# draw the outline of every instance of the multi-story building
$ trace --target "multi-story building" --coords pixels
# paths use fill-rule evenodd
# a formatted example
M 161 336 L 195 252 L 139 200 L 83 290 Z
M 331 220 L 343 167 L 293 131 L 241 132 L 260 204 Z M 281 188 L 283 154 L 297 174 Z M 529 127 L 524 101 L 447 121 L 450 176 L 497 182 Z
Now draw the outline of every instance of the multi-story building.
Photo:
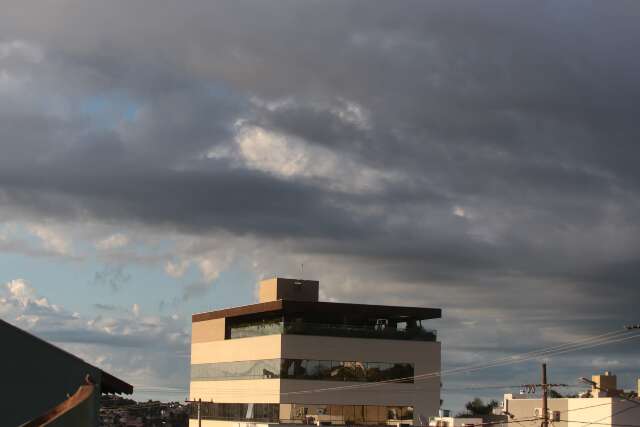
M 591 390 L 580 397 L 560 398 L 548 398 L 548 418 L 554 427 L 634 425 L 640 418 L 640 400 L 626 398 L 622 395 L 623 391 L 618 389 L 616 376 L 607 372 L 603 375 L 593 375 L 592 380 L 594 385 Z M 505 394 L 502 409 L 509 418 L 509 426 L 516 424 L 525 427 L 539 427 L 543 415 L 541 398 L 531 398 L 527 395 Z
M 419 376 L 440 371 L 440 347 L 435 331 L 425 328 L 425 321 L 441 317 L 441 309 L 339 303 L 318 301 L 319 285 L 317 281 L 275 278 L 260 282 L 259 303 L 192 315 L 192 334 L 190 400 L 195 402 L 192 406 L 190 426 L 212 426 L 231 421 L 237 423 L 324 424 L 413 424 L 437 414 L 440 403 L 440 381 L 438 376 Z

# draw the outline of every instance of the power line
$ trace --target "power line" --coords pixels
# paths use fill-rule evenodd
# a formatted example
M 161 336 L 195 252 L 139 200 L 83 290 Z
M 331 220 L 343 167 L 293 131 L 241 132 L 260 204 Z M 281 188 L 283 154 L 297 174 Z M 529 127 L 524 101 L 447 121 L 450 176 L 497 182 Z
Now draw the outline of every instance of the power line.
M 640 427 L 640 425 L 636 426 L 632 425 L 619 424 L 603 423 L 600 422 L 608 418 L 613 418 L 613 416 L 626 412 L 630 410 L 637 409 L 637 406 L 629 406 L 631 407 L 624 408 L 611 414 L 594 421 L 558 420 L 561 421 L 573 423 L 581 423 L 584 425 L 580 427 L 586 427 L 590 425 L 606 425 L 610 426 L 631 427 Z M 603 406 L 611 405 L 615 402 L 611 401 L 604 403 L 598 404 L 558 411 L 556 412 L 565 413 L 583 410 Z
M 591 422 L 583 421 L 575 421 L 563 420 L 559 420 L 559 421 L 571 423 L 584 423 L 582 424 L 584 425 L 580 427 L 585 427 L 591 425 L 602 425 L 614 427 L 640 427 L 640 424 L 621 424 L 617 423 L 605 422 L 606 423 L 595 421 Z
M 545 349 L 513 356 L 505 357 L 484 364 L 473 365 L 469 367 L 463 367 L 400 378 L 373 382 L 361 384 L 353 384 L 342 386 L 338 386 L 279 393 L 276 393 L 280 395 L 287 395 L 304 394 L 339 390 L 358 389 L 378 386 L 382 384 L 393 383 L 400 383 L 412 379 L 416 381 L 430 379 L 442 376 L 466 373 L 503 365 L 520 363 L 537 358 L 541 356 L 552 356 L 569 352 L 613 343 L 635 338 L 640 336 L 640 334 L 622 337 L 614 336 L 620 334 L 620 331 L 613 331 L 608 333 Z M 227 390 L 232 393 L 234 389 L 227 387 Z M 246 391 L 246 389 L 235 389 L 239 392 Z M 627 334 L 628 330 L 621 333 Z M 525 357 L 522 355 L 530 355 Z
M 478 423 L 467 423 L 464 425 L 468 424 L 473 426 L 474 427 L 490 426 L 495 425 L 499 425 L 516 423 L 521 425 L 521 422 L 535 421 L 539 418 L 535 417 L 537 418 L 530 418 L 518 420 L 498 421 L 494 421 Z
M 564 413 L 582 410 L 597 407 L 611 405 L 613 404 L 613 400 L 609 402 L 593 405 L 591 405 L 583 407 L 569 409 L 561 411 L 557 411 L 563 413 Z
M 371 387 L 386 383 L 399 382 L 410 379 L 418 380 L 427 379 L 448 375 L 464 373 L 510 364 L 520 363 L 540 357 L 540 353 L 539 355 L 519 358 L 519 355 L 513 356 L 504 362 L 495 363 L 491 362 L 484 365 L 477 365 L 466 368 L 459 368 L 448 370 L 435 372 L 397 379 L 381 381 L 364 384 L 359 384 L 344 386 L 332 387 L 315 390 L 322 391 L 343 390 L 345 389 Z M 575 347 L 561 350 L 554 353 L 549 349 L 543 354 L 547 356 L 555 355 L 586 348 L 590 348 L 611 343 L 618 342 L 633 338 L 640 337 L 640 334 L 620 338 L 612 336 L 611 338 L 604 340 L 600 339 L 596 342 L 590 342 L 593 338 L 576 341 L 576 343 L 585 343 L 578 347 L 573 343 L 550 348 L 556 348 L 565 347 L 568 345 L 574 345 Z M 306 391 L 302 390 L 301 391 L 280 393 L 283 394 L 305 394 Z M 612 332 L 598 336 L 612 335 Z M 506 358 L 501 358 L 500 361 Z M 525 353 L 528 354 L 535 352 Z
M 590 425 L 596 424 L 600 424 L 599 423 L 607 418 L 611 418 L 612 422 L 613 420 L 613 416 L 616 415 L 626 412 L 630 410 L 637 409 L 637 407 L 635 406 L 630 406 L 630 407 L 622 409 L 611 414 L 597 420 L 593 422 L 589 422 L 589 423 L 583 425 L 582 427 L 586 427 Z M 629 427 L 640 427 L 640 426 L 626 426 Z M 619 426 L 617 427 L 621 427 L 623 426 Z
M 583 377 L 579 379 L 584 382 L 592 385 L 592 387 L 602 391 L 608 391 L 604 389 L 603 389 L 595 382 L 587 379 Z M 634 399 L 629 398 L 621 394 L 622 395 L 616 396 L 626 401 L 632 402 L 636 405 L 640 406 L 640 401 L 638 401 Z
M 340 390 L 358 389 L 378 386 L 383 384 L 392 383 L 402 383 L 408 380 L 413 380 L 416 382 L 420 380 L 426 380 L 444 376 L 466 373 L 499 366 L 524 362 L 544 356 L 553 356 L 573 351 L 586 349 L 608 344 L 620 342 L 638 337 L 640 337 L 640 334 L 629 335 L 629 330 L 618 331 L 620 330 L 585 338 L 572 342 L 535 351 L 504 357 L 491 361 L 467 367 L 456 368 L 389 380 L 378 381 L 369 383 L 301 390 L 289 392 L 277 393 L 279 395 L 291 395 Z M 233 393 L 233 388 L 228 388 L 229 393 Z M 245 389 L 235 389 L 239 392 L 247 390 Z
M 566 344 L 535 352 L 526 353 L 522 355 L 511 356 L 499 359 L 495 362 L 487 362 L 494 363 L 490 366 L 482 365 L 478 365 L 478 370 L 496 366 L 500 366 L 517 363 L 534 359 L 544 356 L 552 356 L 578 350 L 595 347 L 602 345 L 623 341 L 640 336 L 640 334 L 636 335 L 628 336 L 622 338 L 614 336 L 607 338 L 595 338 L 582 340 L 572 343 Z M 474 365 L 468 368 L 457 368 L 463 370 L 474 369 Z M 451 372 L 443 371 L 442 374 L 457 373 L 451 370 Z M 624 334 L 629 331 L 620 331 L 615 334 Z M 604 335 L 612 335 L 610 333 Z
M 609 423 L 595 422 L 591 422 L 585 425 L 601 425 L 615 427 L 640 427 L 640 424 L 627 424 Z M 577 422 L 581 422 L 582 421 L 578 421 L 558 420 L 561 421 L 571 423 Z

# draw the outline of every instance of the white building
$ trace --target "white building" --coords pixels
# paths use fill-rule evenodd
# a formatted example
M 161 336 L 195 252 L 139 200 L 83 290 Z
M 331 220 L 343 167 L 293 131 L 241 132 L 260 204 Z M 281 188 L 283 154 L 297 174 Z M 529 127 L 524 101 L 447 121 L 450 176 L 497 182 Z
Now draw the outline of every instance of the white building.
M 477 425 L 482 425 L 483 421 L 483 418 L 461 417 L 451 417 L 440 416 L 436 417 L 431 417 L 429 421 L 429 427 L 473 427 Z
M 609 425 L 613 426 L 622 424 L 633 425 L 640 424 L 640 401 L 631 402 L 620 397 L 621 390 L 617 389 L 616 376 L 608 373 L 604 375 L 596 375 L 591 378 L 596 384 L 589 394 L 593 397 L 569 398 L 548 398 L 548 416 L 554 427 L 578 427 L 590 425 L 595 426 Z M 530 398 L 526 395 L 505 394 L 502 409 L 509 417 L 511 422 L 522 427 L 539 427 L 542 416 L 542 400 L 538 398 Z

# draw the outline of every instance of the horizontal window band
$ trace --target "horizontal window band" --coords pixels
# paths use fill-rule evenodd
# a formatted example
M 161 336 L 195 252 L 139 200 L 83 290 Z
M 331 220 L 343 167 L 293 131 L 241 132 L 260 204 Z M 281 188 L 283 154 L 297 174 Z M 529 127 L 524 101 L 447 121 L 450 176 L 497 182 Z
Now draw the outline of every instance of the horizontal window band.
M 351 425 L 355 424 L 386 425 L 388 421 L 406 421 L 410 424 L 413 417 L 413 406 L 389 405 L 351 405 L 329 404 L 298 404 L 294 403 L 284 404 L 252 403 L 220 403 L 191 401 L 188 410 L 190 419 L 221 420 L 278 422 L 283 423 L 290 422 L 308 424 L 326 422 Z
M 397 380 L 400 382 L 413 383 L 414 367 L 413 363 L 397 362 L 370 362 L 303 359 L 268 359 L 264 360 L 197 364 L 191 365 L 191 381 L 224 380 L 293 379 L 366 382 L 389 381 Z

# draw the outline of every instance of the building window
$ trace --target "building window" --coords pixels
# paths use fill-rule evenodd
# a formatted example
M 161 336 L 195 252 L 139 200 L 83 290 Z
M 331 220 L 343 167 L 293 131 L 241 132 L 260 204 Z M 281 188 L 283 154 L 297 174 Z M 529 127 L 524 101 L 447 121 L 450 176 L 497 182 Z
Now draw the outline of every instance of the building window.
M 413 407 L 409 406 L 350 405 L 296 404 L 237 403 L 225 403 L 202 402 L 189 404 L 189 417 L 196 420 L 198 416 L 198 406 L 200 406 L 200 417 L 204 420 L 231 420 L 238 421 L 245 420 L 250 421 L 316 424 L 330 423 L 340 425 L 376 425 L 385 424 L 389 421 L 411 420 L 413 416 Z
M 324 424 L 328 423 L 342 425 L 376 425 L 387 424 L 388 421 L 400 421 L 413 419 L 413 407 L 409 406 L 390 406 L 368 405 L 342 405 L 332 404 L 328 405 L 310 404 L 280 404 L 280 423 Z
M 201 402 L 199 403 L 193 403 L 189 405 L 189 417 L 196 420 L 198 416 L 198 407 L 200 407 L 200 417 L 204 420 L 210 419 L 227 420 L 247 420 L 252 421 L 275 422 L 279 421 L 279 404 L 249 403 L 223 403 Z
M 280 359 L 265 360 L 201 364 L 191 364 L 191 380 L 195 381 L 200 380 L 227 380 L 280 378 Z
M 414 321 L 410 325 L 406 322 L 398 322 L 391 324 L 385 319 L 378 319 L 374 321 L 358 324 L 336 323 L 320 323 L 306 320 L 302 318 L 285 319 L 279 316 L 251 320 L 229 318 L 226 339 L 233 339 L 269 335 L 289 334 L 296 335 L 330 336 L 360 338 L 373 338 L 401 340 L 436 341 L 437 331 L 424 328 L 421 323 Z
M 319 380 L 361 382 L 394 381 L 405 383 L 413 383 L 414 364 L 408 363 L 315 360 L 311 359 L 270 359 L 268 360 L 245 361 L 191 365 L 191 381 L 220 380 L 265 379 L 273 378 Z
M 269 319 L 267 318 L 254 321 L 231 324 L 228 331 L 228 338 L 233 339 L 250 337 L 268 335 L 277 335 L 283 333 L 283 322 L 282 318 L 273 318 Z

